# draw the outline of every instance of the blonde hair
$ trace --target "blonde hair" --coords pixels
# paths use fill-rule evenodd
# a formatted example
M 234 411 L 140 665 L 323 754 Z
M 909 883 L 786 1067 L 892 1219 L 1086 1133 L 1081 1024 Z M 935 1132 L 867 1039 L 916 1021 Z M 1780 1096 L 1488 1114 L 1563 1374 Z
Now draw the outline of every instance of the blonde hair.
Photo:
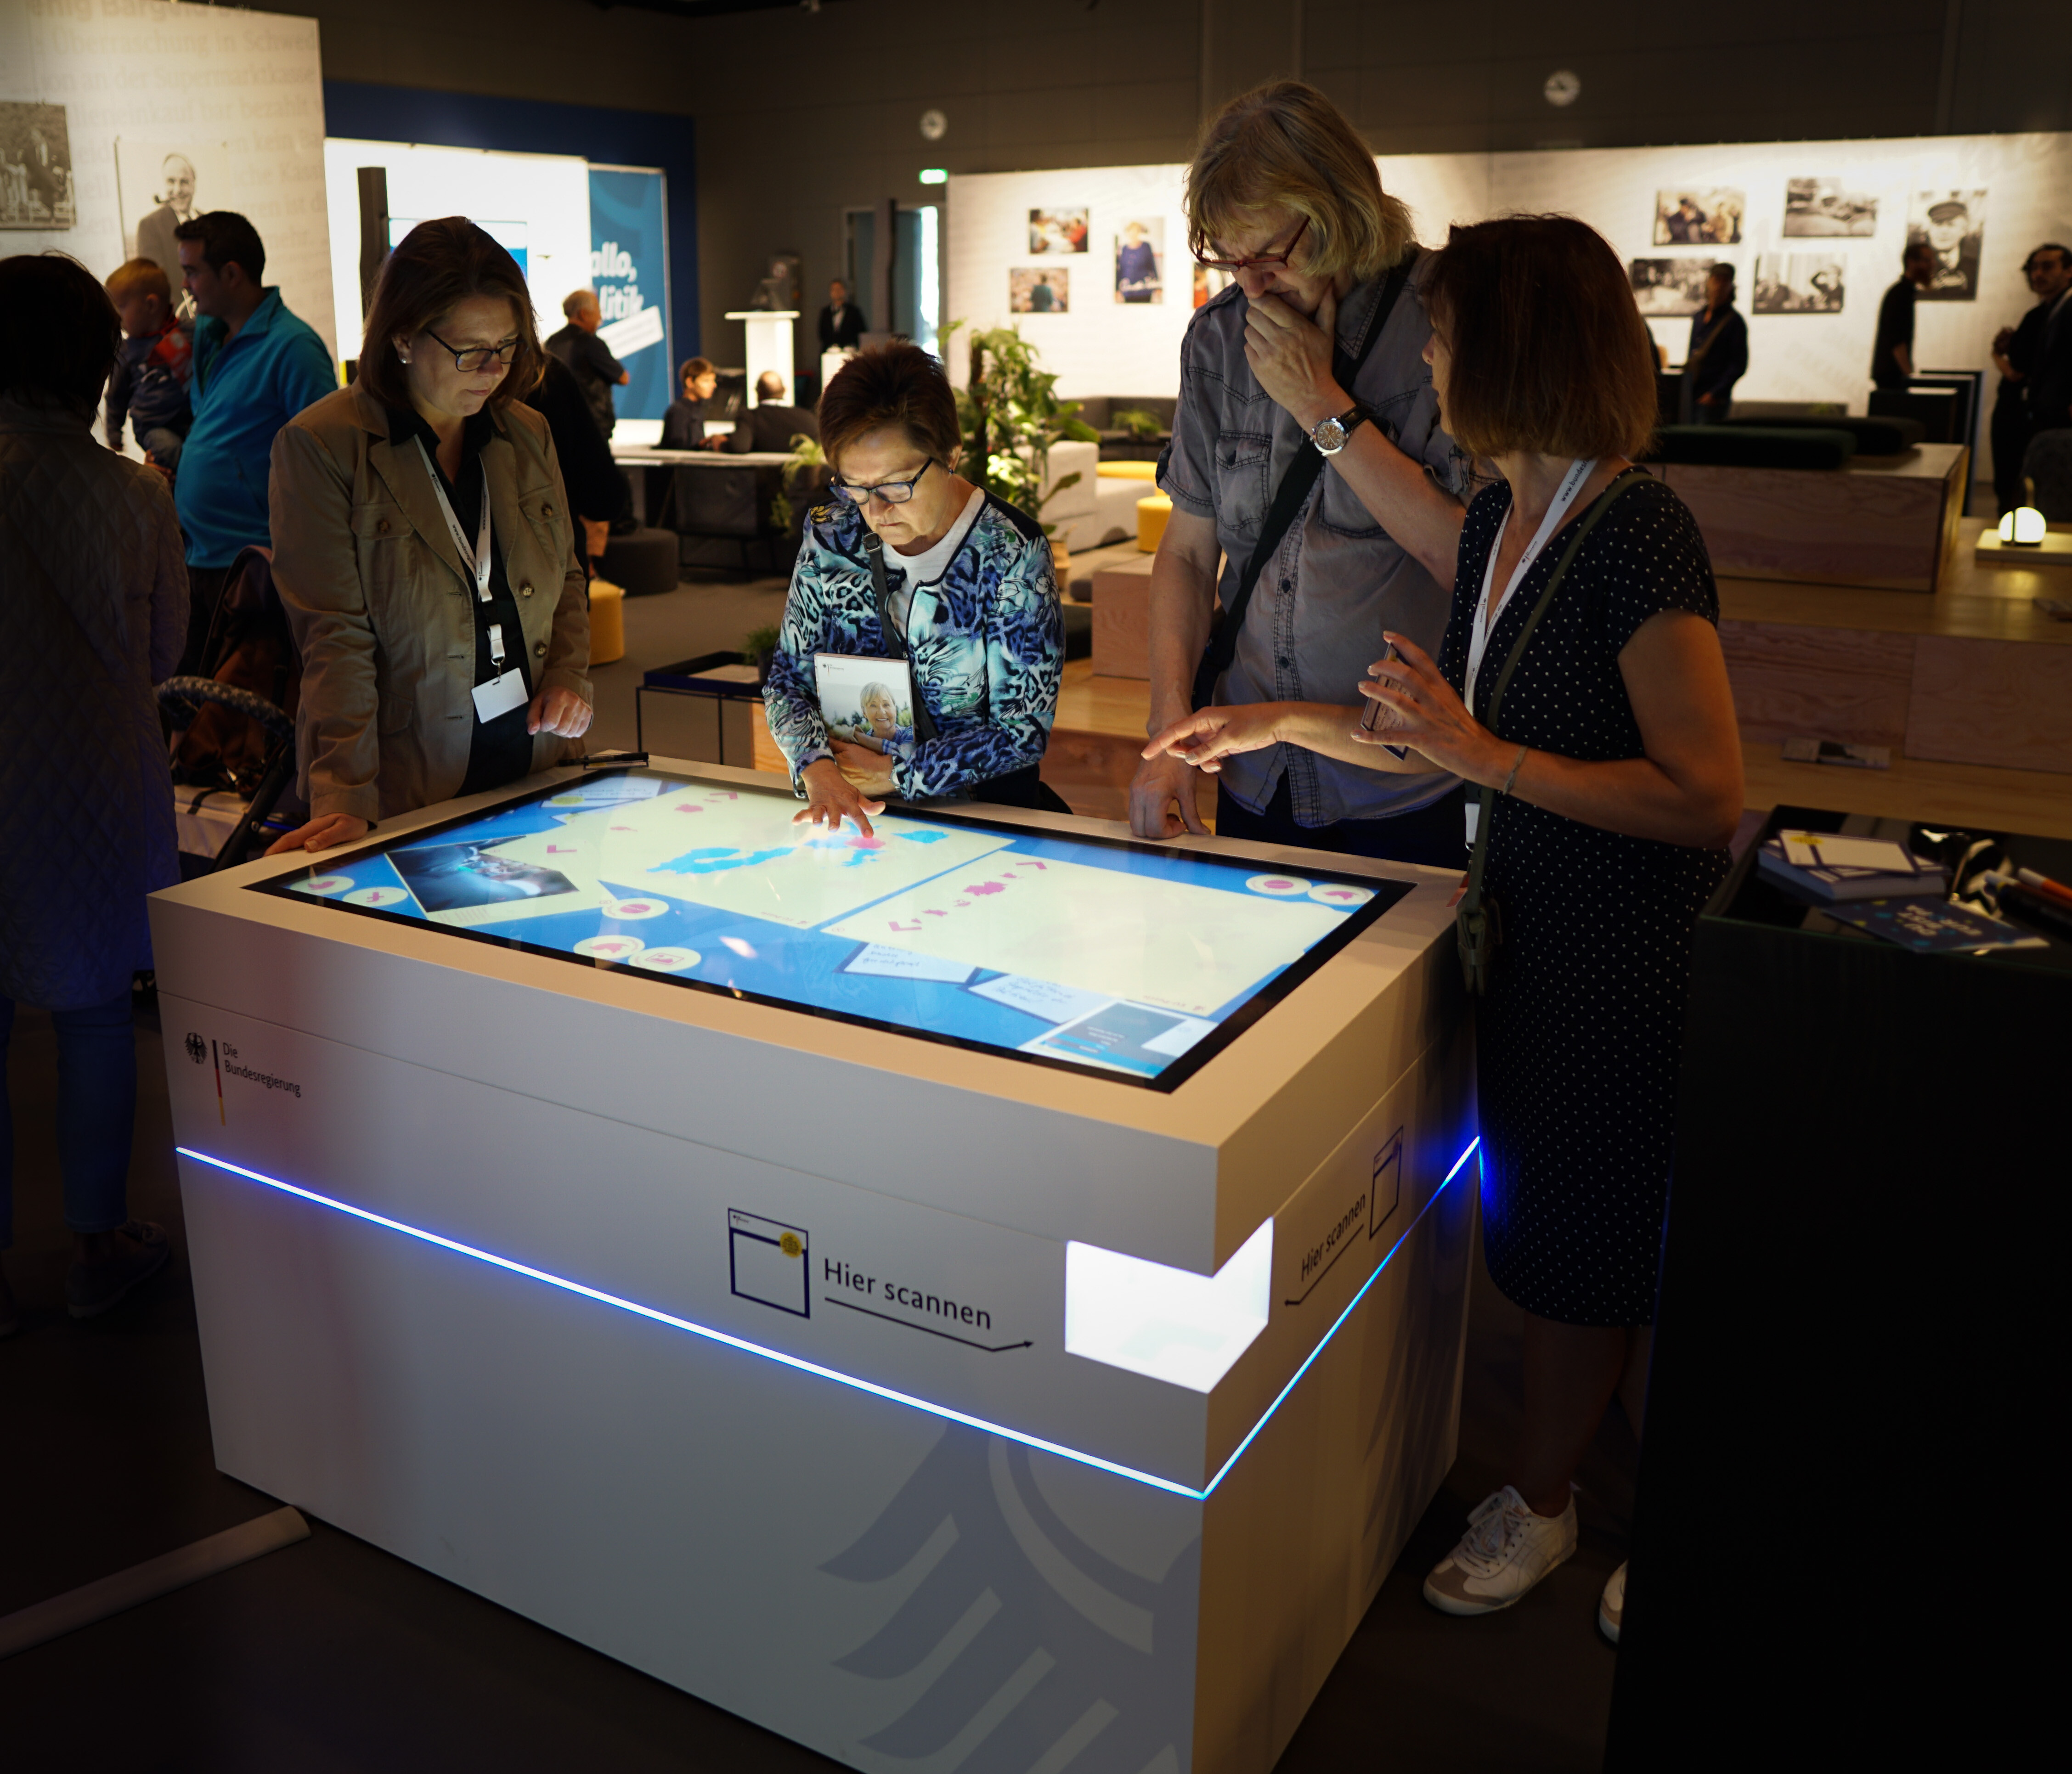
M 1304 273 L 1329 277 L 1346 272 L 1363 281 L 1396 266 L 1414 242 L 1414 228 L 1407 206 L 1383 191 L 1373 156 L 1350 123 L 1322 92 L 1301 80 L 1281 80 L 1261 86 L 1231 100 L 1206 127 L 1187 172 L 1185 201 L 1190 250 L 1197 258 L 1219 257 L 1211 248 L 1219 234 L 1276 204 L 1307 221 Z
M 119 303 L 136 291 L 157 294 L 170 309 L 172 299 L 170 280 L 163 269 L 154 260 L 139 257 L 125 261 L 107 277 L 105 285 L 112 300 Z

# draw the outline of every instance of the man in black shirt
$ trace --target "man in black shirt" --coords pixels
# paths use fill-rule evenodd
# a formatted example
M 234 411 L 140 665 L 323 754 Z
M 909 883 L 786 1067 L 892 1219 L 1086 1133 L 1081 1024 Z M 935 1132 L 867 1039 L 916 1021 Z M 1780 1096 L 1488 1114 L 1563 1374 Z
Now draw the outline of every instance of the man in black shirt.
M 1992 360 L 2001 376 L 1991 428 L 1996 494 L 2001 515 L 2025 503 L 2021 462 L 2029 438 L 2039 429 L 2054 429 L 2030 409 L 2033 393 L 2049 398 L 2053 392 L 2044 372 L 2050 347 L 2067 336 L 2064 318 L 2072 306 L 2072 253 L 2062 244 L 2050 244 L 2036 248 L 2023 268 L 2037 302 L 2015 327 L 2001 329 L 1993 342 Z
M 1924 241 L 1912 241 L 1905 248 L 1902 257 L 1902 277 L 1887 291 L 1881 302 L 1870 374 L 1874 386 L 1881 388 L 1904 388 L 1914 371 L 1912 352 L 1918 290 L 1926 286 L 1934 273 L 1936 259 L 1934 248 Z
M 839 278 L 830 282 L 828 302 L 819 316 L 819 336 L 822 351 L 857 347 L 867 326 L 864 314 L 849 299 L 846 285 Z
M 754 450 L 791 453 L 793 437 L 803 434 L 818 441 L 817 422 L 813 413 L 785 403 L 786 389 L 782 378 L 775 372 L 767 371 L 758 378 L 756 389 L 758 404 L 742 415 L 725 445 L 732 453 L 744 454 Z
M 562 305 L 569 324 L 545 340 L 545 348 L 564 363 L 574 376 L 601 433 L 608 441 L 616 425 L 611 388 L 630 381 L 630 373 L 596 336 L 603 322 L 595 292 L 585 288 L 569 294 Z

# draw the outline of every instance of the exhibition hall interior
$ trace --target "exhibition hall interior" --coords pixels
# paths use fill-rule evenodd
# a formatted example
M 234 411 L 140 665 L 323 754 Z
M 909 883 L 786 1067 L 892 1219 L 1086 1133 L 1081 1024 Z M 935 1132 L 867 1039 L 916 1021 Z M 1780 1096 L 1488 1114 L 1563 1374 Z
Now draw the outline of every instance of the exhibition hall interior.
M 2031 1577 L 2052 1484 L 2051 1261 L 2072 977 L 2072 9 L 2042 0 L 1772 0 L 1677 17 L 1499 0 L 1458 17 L 1393 0 L 0 0 L 0 1766 L 27 1773 L 569 1768 L 942 1774 L 1338 1774 L 1352 1768 L 1633 1771 L 2013 1756 L 2051 1675 Z

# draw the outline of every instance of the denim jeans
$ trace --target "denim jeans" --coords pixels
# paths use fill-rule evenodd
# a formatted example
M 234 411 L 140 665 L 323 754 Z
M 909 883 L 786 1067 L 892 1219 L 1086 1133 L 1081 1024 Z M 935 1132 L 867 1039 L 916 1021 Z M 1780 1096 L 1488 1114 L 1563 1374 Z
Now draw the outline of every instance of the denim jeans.
M 126 988 L 121 997 L 98 1005 L 51 1012 L 58 1044 L 57 1144 L 66 1224 L 75 1233 L 88 1234 L 113 1230 L 127 1222 L 126 1180 L 132 1142 L 137 1087 L 132 996 Z M 6 1065 L 14 1010 L 13 1000 L 0 996 L 0 1250 L 13 1242 L 14 1128 L 6 1081 Z

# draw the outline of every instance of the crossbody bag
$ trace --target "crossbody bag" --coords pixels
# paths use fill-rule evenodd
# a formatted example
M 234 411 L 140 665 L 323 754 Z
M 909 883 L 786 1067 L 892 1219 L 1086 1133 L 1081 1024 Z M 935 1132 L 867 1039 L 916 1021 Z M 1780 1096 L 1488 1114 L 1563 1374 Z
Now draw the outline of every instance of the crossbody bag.
M 1475 840 L 1465 891 L 1456 914 L 1457 944 L 1466 988 L 1472 996 L 1486 996 L 1496 956 L 1503 941 L 1501 910 L 1495 898 L 1484 892 L 1483 879 L 1497 792 L 1493 785 L 1479 786 Z M 1548 610 L 1569 566 L 1591 530 L 1626 490 L 1650 478 L 1643 471 L 1629 468 L 1594 503 L 1566 548 L 1504 663 L 1482 723 L 1494 734 L 1503 695 L 1541 618 Z M 1466 699 L 1472 710 L 1474 685 L 1467 684 Z
M 1258 579 L 1305 503 L 1324 468 L 1326 458 L 1305 437 L 1283 475 L 1266 515 L 1259 540 L 1247 561 L 1235 596 L 1212 630 L 1197 668 L 1192 692 L 1192 707 L 1198 710 L 1213 704 L 1217 681 L 1231 663 L 1250 600 Z M 1388 277 L 1359 353 L 1350 358 L 1334 347 L 1334 375 L 1341 387 L 1348 391 L 1387 325 L 1416 258 L 1418 249 L 1413 247 Z

